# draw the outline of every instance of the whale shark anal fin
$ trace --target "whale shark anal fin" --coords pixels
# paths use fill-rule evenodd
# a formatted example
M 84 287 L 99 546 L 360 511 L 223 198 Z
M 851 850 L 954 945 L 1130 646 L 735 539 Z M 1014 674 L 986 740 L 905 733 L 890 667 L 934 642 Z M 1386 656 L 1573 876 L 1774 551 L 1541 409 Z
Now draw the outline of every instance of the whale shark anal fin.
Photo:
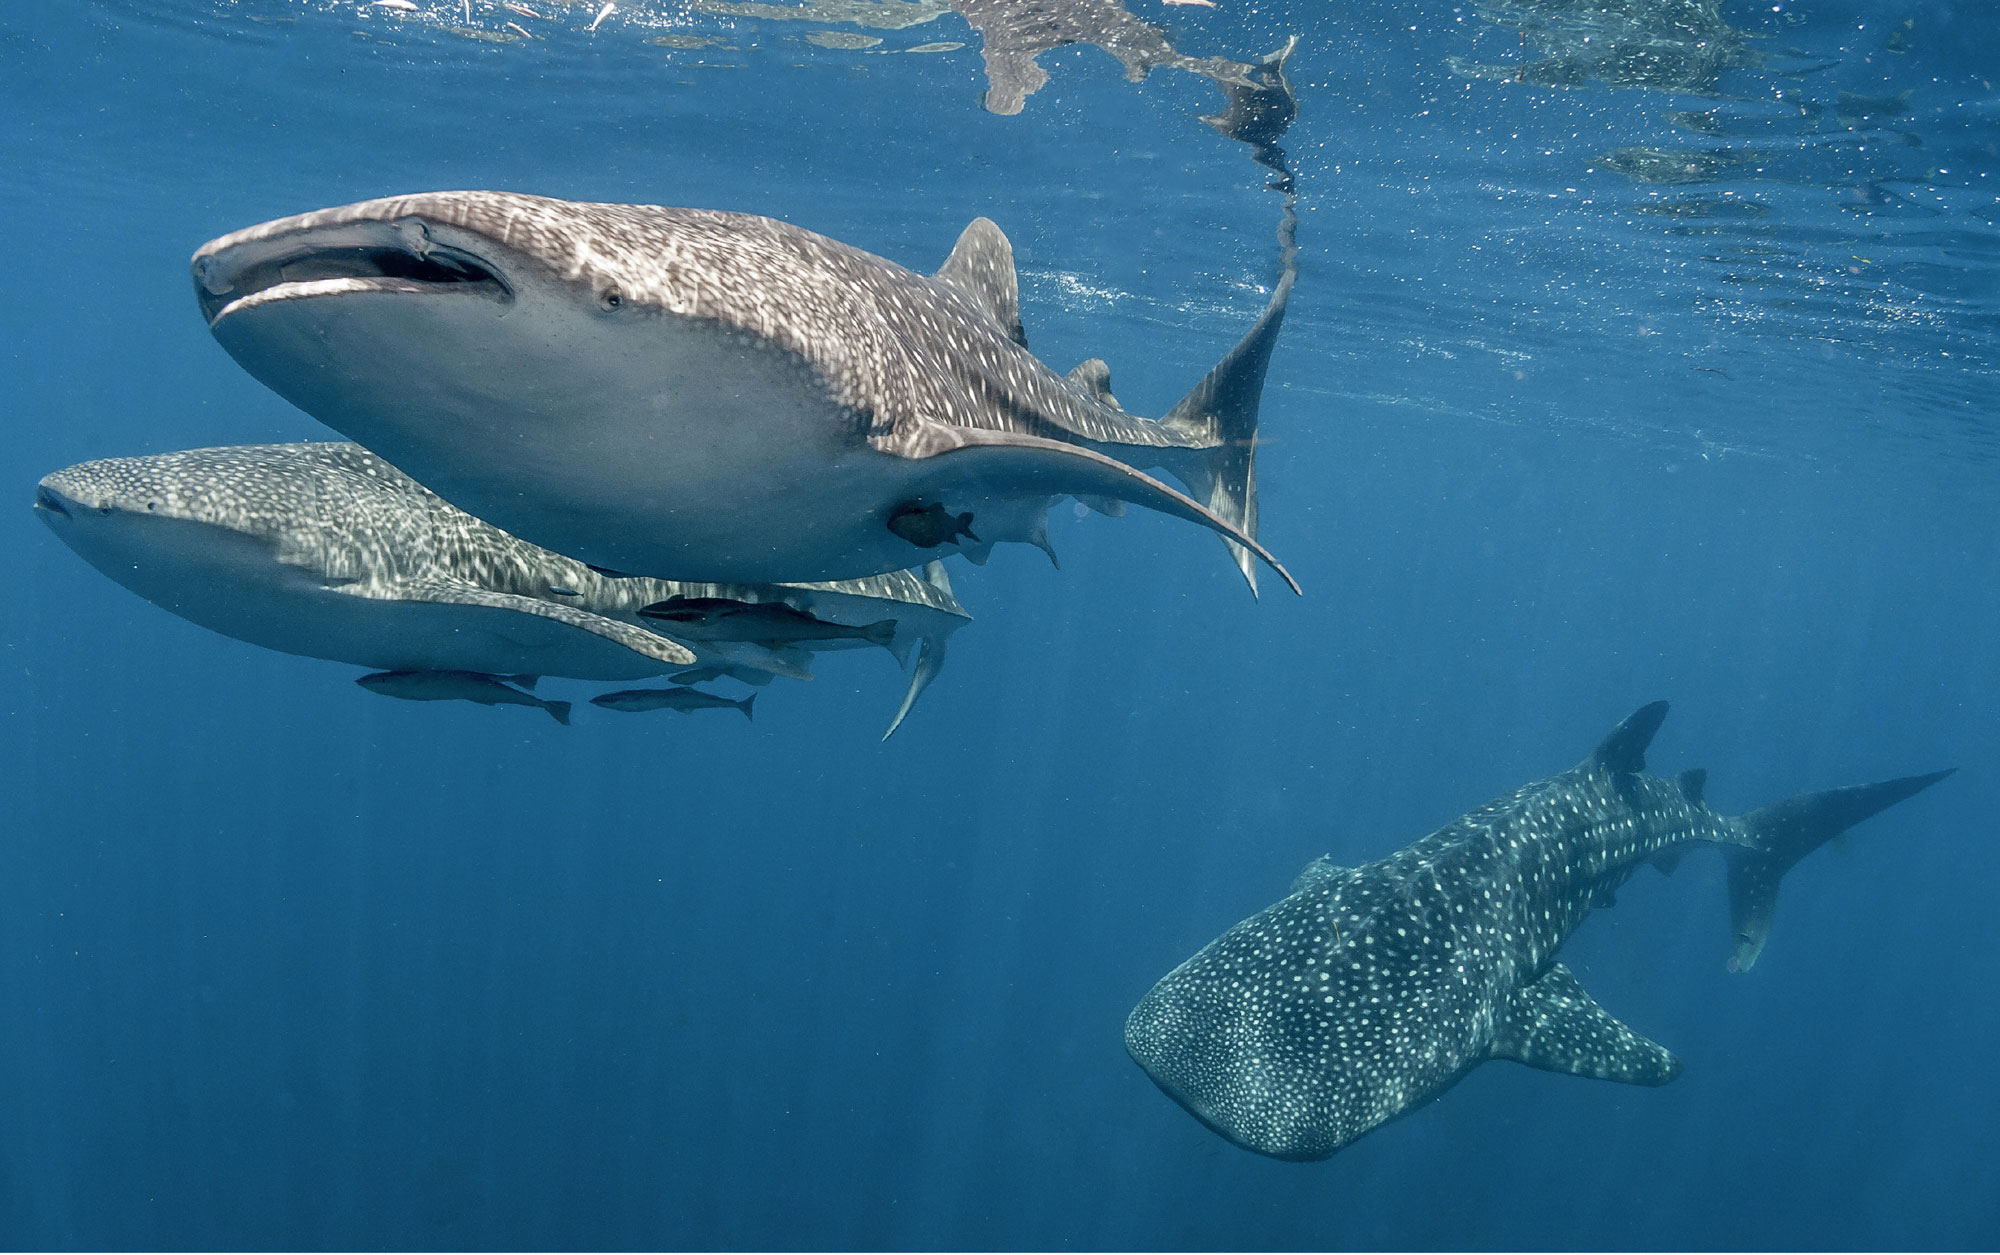
M 637 626 L 570 606 L 519 595 L 484 589 L 471 584 L 448 580 L 433 579 L 398 583 L 378 592 L 364 591 L 361 585 L 343 585 L 334 591 L 380 599 L 487 608 L 516 612 L 557 622 L 596 635 L 663 664 L 679 667 L 691 665 L 696 661 L 694 653 L 673 640 Z
M 1517 990 L 1500 1006 L 1489 1056 L 1514 1060 L 1542 1070 L 1646 1086 L 1661 1086 L 1678 1076 L 1683 1065 L 1670 1051 L 1631 1030 L 1597 1004 L 1564 965 L 1555 964 L 1536 982 Z

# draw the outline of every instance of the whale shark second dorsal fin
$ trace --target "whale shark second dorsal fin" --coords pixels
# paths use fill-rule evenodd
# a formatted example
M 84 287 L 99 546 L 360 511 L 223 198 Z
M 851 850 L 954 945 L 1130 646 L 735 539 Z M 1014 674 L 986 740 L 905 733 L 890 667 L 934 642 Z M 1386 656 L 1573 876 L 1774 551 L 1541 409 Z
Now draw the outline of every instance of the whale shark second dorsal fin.
M 992 220 L 980 216 L 966 226 L 952 252 L 934 277 L 969 297 L 990 314 L 1016 343 L 1026 348 L 1027 343 L 1019 309 L 1018 281 L 1010 241 Z
M 1101 402 L 1122 410 L 1112 392 L 1110 382 L 1110 368 L 1102 359 L 1094 357 L 1081 362 L 1070 370 L 1066 377 L 1069 381 L 1084 389 Z
M 1681 772 L 1675 779 L 1676 783 L 1685 799 L 1691 804 L 1703 804 L 1707 774 L 1707 770 L 1700 768 L 1694 768 Z
M 1664 701 L 1656 701 L 1640 708 L 1609 733 L 1592 754 L 1588 764 L 1615 775 L 1642 772 L 1645 768 L 1645 753 L 1668 712 L 1669 704 Z
M 1658 1086 L 1673 1080 L 1682 1070 L 1681 1062 L 1669 1051 L 1625 1026 L 1596 1003 L 1566 967 L 1558 962 L 1533 984 L 1520 988 L 1502 1004 L 1495 1028 L 1490 1057 L 1511 1059 L 1544 1070 L 1639 1085 Z

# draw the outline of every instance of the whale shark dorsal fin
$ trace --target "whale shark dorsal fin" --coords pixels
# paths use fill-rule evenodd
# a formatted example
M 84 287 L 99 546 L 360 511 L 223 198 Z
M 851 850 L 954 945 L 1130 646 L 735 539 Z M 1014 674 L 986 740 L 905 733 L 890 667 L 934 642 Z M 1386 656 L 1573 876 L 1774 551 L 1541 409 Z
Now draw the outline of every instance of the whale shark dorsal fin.
M 1329 855 L 1322 855 L 1305 866 L 1294 879 L 1288 891 L 1288 896 L 1316 888 L 1344 875 L 1349 869 L 1334 864 Z
M 1645 769 L 1645 753 L 1668 712 L 1669 704 L 1664 701 L 1656 701 L 1640 708 L 1620 724 L 1600 743 L 1589 760 L 1592 765 L 1614 774 L 1638 773 Z
M 1099 358 L 1090 358 L 1078 364 L 1069 371 L 1066 377 L 1069 381 L 1088 392 L 1096 399 L 1108 405 L 1122 410 L 1111 390 L 1109 365 Z
M 1018 284 L 1011 244 L 1000 228 L 990 218 L 975 218 L 963 231 L 955 247 L 935 277 L 973 299 L 992 316 L 1016 343 L 1026 348 L 1027 341 L 1019 310 Z
M 1639 1085 L 1658 1086 L 1673 1080 L 1681 1071 L 1681 1062 L 1669 1050 L 1638 1034 L 1604 1011 L 1563 964 L 1555 964 L 1539 980 L 1514 992 L 1500 1007 L 1489 1057 L 1510 1059 L 1544 1070 Z
M 1704 800 L 1705 787 L 1707 776 L 1706 770 L 1701 768 L 1693 768 L 1680 773 L 1676 778 L 1676 783 L 1685 799 L 1691 804 L 1702 804 Z
M 695 664 L 695 654 L 680 643 L 635 625 L 563 604 L 483 588 L 455 580 L 433 579 L 395 583 L 372 593 L 359 584 L 341 585 L 332 591 L 387 600 L 484 607 L 548 619 L 604 638 L 643 656 L 676 668 Z

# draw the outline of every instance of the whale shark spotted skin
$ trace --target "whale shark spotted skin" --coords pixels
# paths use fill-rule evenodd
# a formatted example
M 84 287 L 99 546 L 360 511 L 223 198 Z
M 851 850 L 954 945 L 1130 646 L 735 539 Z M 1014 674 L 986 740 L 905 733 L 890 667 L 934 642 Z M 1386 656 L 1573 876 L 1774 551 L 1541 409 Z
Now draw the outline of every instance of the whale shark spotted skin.
M 773 673 L 810 679 L 811 649 L 854 647 L 860 641 L 830 641 L 777 649 L 726 637 L 685 643 L 651 628 L 638 611 L 672 597 L 724 598 L 753 605 L 773 603 L 826 622 L 865 625 L 893 619 L 896 631 L 884 642 L 901 662 L 915 649 L 918 661 L 897 724 L 944 664 L 946 638 L 969 620 L 936 562 L 924 577 L 904 570 L 852 581 L 796 585 L 715 585 L 611 577 L 503 532 L 452 506 L 370 451 L 350 443 L 292 443 L 227 447 L 86 462 L 46 476 L 36 490 L 36 513 L 83 558 L 140 596 L 204 627 L 275 650 L 395 672 L 547 675 L 594 681 L 637 681 L 676 672 L 766 682 Z
M 274 221 L 211 241 L 192 260 L 198 298 L 218 342 L 252 374 L 318 419 L 375 450 L 456 505 L 534 543 L 625 574 L 733 582 L 823 580 L 872 575 L 971 550 L 954 537 L 927 548 L 888 524 L 939 508 L 970 516 L 979 540 L 1046 544 L 1046 507 L 1064 495 L 1136 503 L 1216 530 L 1255 589 L 1252 554 L 1284 572 L 1257 542 L 1253 462 L 1260 391 L 1296 269 L 1289 262 L 1266 310 L 1240 344 L 1163 420 L 1135 417 L 1117 405 L 1101 362 L 1059 376 L 1026 350 L 1011 245 L 992 221 L 976 219 L 932 277 L 792 225 L 753 215 L 654 206 L 580 203 L 502 192 L 454 191 L 391 197 Z M 1182 479 L 1192 497 L 1146 473 L 1157 465 Z
M 1542 1069 L 1640 1085 L 1662 1085 L 1680 1074 L 1680 1060 L 1599 1008 L 1555 954 L 1584 918 L 1649 860 L 1667 869 L 1686 843 L 1718 843 L 1728 860 L 1736 971 L 1750 967 L 1767 940 L 1780 877 L 1797 861 L 1839 832 L 1941 780 L 1949 771 L 1796 797 L 1740 816 L 1722 816 L 1703 802 L 1704 773 L 1693 771 L 1671 780 L 1645 775 L 1643 755 L 1668 708 L 1660 701 L 1635 713 L 1577 768 L 1499 798 L 1389 857 L 1351 869 L 1321 859 L 1306 867 L 1287 897 L 1233 927 L 1159 982 L 1127 1018 L 1128 1052 L 1163 1090 L 1214 1130 L 1242 1147 L 1285 1160 L 1323 1159 L 1386 1121 L 1428 1102 L 1485 1059 L 1511 1059 Z

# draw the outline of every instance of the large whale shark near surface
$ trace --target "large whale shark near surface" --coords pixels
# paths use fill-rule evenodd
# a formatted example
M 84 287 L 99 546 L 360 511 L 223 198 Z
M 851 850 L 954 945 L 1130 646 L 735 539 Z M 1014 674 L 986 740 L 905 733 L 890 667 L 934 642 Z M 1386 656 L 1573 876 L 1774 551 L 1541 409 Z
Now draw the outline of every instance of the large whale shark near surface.
M 1291 1161 L 1325 1158 L 1378 1126 L 1433 1099 L 1487 1059 L 1510 1059 L 1546 1070 L 1654 1087 L 1672 1080 L 1682 1070 L 1678 1058 L 1606 1013 L 1554 956 L 1572 932 L 1646 861 L 1667 869 L 1689 843 L 1719 844 L 1727 860 L 1737 970 L 1749 969 L 1766 943 L 1782 874 L 1829 838 L 1946 777 L 1950 770 L 1800 796 L 1736 816 L 1721 815 L 1703 801 L 1705 774 L 1697 769 L 1670 780 L 1644 774 L 1644 754 L 1668 709 L 1658 701 L 1631 715 L 1578 767 L 1505 795 L 1384 859 L 1349 869 L 1318 859 L 1299 876 L 1287 897 L 1239 923 L 1162 979 L 1133 1010 L 1125 1027 L 1128 1052 L 1163 1090 L 1212 1129 L 1244 1148 Z
M 787 223 L 747 214 L 641 205 L 578 203 L 506 192 L 446 191 L 384 198 L 273 221 L 212 240 L 191 261 L 197 296 L 216 340 L 253 375 L 316 418 L 376 451 L 454 504 L 523 538 L 614 572 L 679 579 L 754 582 L 840 579 L 886 572 L 1001 540 L 1046 545 L 1046 508 L 1066 494 L 1094 503 L 1128 502 L 1205 525 L 1221 535 L 1255 591 L 1253 553 L 1297 586 L 1258 541 L 1254 465 L 1261 388 L 1297 268 L 1288 258 L 1267 306 L 1245 337 L 1161 420 L 1128 414 L 1110 392 L 1108 368 L 1094 358 L 1061 376 L 1027 351 L 1011 244 L 991 220 L 973 220 L 940 270 L 930 276 Z M 1189 487 L 1184 493 L 1147 472 L 1161 466 Z
M 726 585 L 612 578 L 490 526 L 450 505 L 368 450 L 350 443 L 291 443 L 214 448 L 85 462 L 45 476 L 36 489 L 35 512 L 73 549 L 107 575 L 148 600 L 202 626 L 270 649 L 393 672 L 555 676 L 589 681 L 629 681 L 676 673 L 691 681 L 726 675 L 755 684 L 776 674 L 808 679 L 812 651 L 879 643 L 903 661 L 916 649 L 916 667 L 891 733 L 943 666 L 948 636 L 969 620 L 935 561 L 922 577 L 905 570 L 844 582 L 790 585 Z M 640 611 L 677 598 L 744 607 L 770 606 L 818 626 L 817 640 L 764 640 L 769 631 L 721 629 L 684 643 L 656 629 Z

